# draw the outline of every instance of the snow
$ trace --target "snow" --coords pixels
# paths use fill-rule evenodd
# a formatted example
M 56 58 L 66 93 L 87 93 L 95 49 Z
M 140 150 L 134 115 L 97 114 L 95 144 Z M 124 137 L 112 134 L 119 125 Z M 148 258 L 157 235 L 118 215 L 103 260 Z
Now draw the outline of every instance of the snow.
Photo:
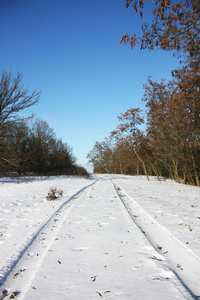
M 1 292 L 0 299 L 7 299 L 11 298 L 28 300 L 37 299 L 67 299 L 72 300 L 83 299 L 167 299 L 200 299 L 200 221 L 199 188 L 175 183 L 171 180 L 159 181 L 153 176 L 148 182 L 144 176 L 105 175 L 94 175 L 89 179 L 63 176 L 34 178 L 28 182 L 26 178 L 0 178 L 0 272 Z M 63 196 L 53 201 L 49 201 L 45 198 L 52 187 L 63 191 Z

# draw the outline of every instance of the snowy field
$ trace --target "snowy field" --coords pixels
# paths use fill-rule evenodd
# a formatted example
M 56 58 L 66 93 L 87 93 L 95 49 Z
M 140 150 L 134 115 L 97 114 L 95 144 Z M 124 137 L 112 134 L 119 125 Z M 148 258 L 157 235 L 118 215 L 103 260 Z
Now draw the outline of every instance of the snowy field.
M 159 182 L 152 176 L 149 182 L 142 176 L 137 177 L 118 175 L 96 175 L 89 179 L 62 176 L 58 177 L 38 178 L 28 181 L 24 179 L 0 178 L 0 280 L 1 290 L 0 299 L 18 299 L 33 300 L 38 299 L 59 300 L 118 299 L 122 300 L 127 299 L 145 300 L 200 299 L 200 189 L 197 187 L 178 184 L 169 180 Z M 46 197 L 52 186 L 63 191 L 63 196 L 53 201 L 48 201 Z

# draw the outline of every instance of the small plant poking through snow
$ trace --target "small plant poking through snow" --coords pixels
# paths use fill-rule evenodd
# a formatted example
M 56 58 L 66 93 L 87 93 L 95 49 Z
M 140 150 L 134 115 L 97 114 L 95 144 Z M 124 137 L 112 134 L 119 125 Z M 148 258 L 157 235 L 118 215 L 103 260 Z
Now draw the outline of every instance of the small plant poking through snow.
M 53 187 L 52 187 L 49 192 L 47 196 L 46 195 L 47 200 L 52 201 L 50 200 L 54 200 L 60 197 L 60 196 L 63 197 L 63 191 L 61 190 L 57 190 L 57 188 Z

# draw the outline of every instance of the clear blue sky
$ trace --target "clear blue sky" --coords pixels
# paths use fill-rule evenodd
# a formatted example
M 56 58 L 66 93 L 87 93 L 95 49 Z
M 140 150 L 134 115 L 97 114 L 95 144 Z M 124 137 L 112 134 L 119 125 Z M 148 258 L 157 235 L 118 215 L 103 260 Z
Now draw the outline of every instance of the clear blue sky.
M 146 82 L 149 76 L 158 81 L 162 78 L 170 79 L 170 71 L 178 66 L 178 61 L 169 53 L 158 51 L 153 52 L 141 51 L 137 48 L 133 50 L 127 45 L 120 44 L 119 40 L 123 34 L 140 34 L 141 20 L 139 16 L 134 13 L 132 8 L 125 8 L 125 0 L 102 0 L 98 1 L 90 0 L 0 0 L 0 68 L 12 71 L 15 75 L 18 71 L 23 73 L 23 80 L 25 87 L 29 86 L 30 91 L 37 89 L 43 91 L 39 103 L 22 114 L 33 112 L 42 119 L 46 120 L 54 130 L 58 138 L 61 138 L 71 146 L 79 164 L 86 166 L 87 161 L 86 155 L 93 148 L 95 141 L 102 141 L 118 125 L 117 116 L 131 107 L 139 107 L 143 109 L 145 104 L 140 101 L 143 95 L 142 84 Z M 148 2 L 144 16 L 145 20 L 151 20 L 150 0 Z

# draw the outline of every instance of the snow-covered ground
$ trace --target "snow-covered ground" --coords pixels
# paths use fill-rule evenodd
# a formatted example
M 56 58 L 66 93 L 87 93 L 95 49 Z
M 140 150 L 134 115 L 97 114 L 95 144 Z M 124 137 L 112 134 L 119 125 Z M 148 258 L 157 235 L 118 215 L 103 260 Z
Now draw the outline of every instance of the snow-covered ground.
M 67 299 L 72 300 L 101 299 L 166 299 L 200 299 L 200 188 L 175 183 L 169 180 L 159 182 L 152 176 L 149 182 L 142 176 L 137 177 L 118 175 L 96 175 L 89 179 L 62 176 L 46 178 L 35 178 L 31 182 L 23 179 L 0 178 L 0 276 L 1 290 L 0 299 Z M 63 190 L 63 196 L 53 201 L 49 201 L 45 198 L 52 187 Z

